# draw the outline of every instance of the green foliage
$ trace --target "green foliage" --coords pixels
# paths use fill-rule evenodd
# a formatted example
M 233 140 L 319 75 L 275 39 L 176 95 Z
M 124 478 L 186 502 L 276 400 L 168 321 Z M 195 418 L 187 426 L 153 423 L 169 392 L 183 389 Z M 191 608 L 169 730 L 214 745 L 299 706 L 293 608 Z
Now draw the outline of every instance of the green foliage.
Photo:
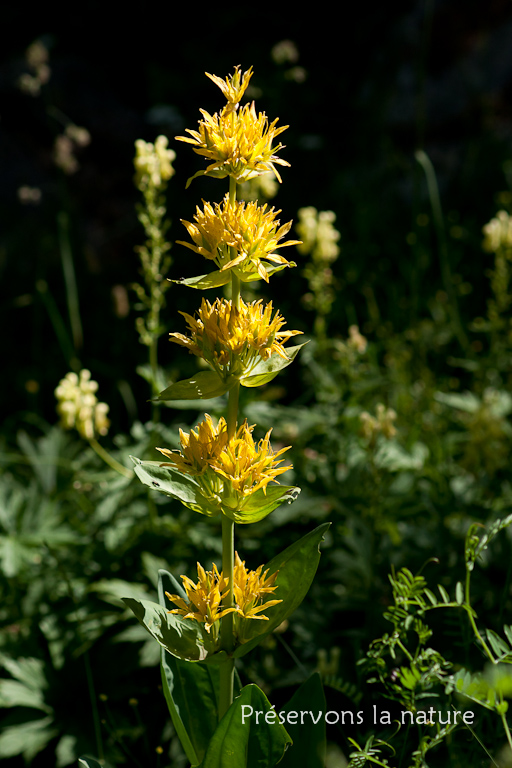
M 277 717 L 264 693 L 255 685 L 249 685 L 244 687 L 219 724 L 210 742 L 204 759 L 201 764 L 201 768 L 259 768 L 263 766 L 273 768 L 280 762 L 287 747 L 292 741 Z M 262 713 L 263 718 L 267 717 L 265 727 L 260 726 L 244 707 Z

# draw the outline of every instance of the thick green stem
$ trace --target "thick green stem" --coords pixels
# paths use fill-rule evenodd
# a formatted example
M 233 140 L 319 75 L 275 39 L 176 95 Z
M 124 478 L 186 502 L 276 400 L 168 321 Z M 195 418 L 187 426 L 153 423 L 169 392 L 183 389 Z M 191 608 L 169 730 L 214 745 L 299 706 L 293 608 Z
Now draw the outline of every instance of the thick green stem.
M 234 613 L 229 613 L 221 619 L 221 648 L 227 653 L 227 658 L 220 668 L 220 682 L 218 712 L 219 721 L 233 703 L 234 685 L 234 660 L 232 654 L 234 646 Z M 223 574 L 228 580 L 228 592 L 223 602 L 223 609 L 232 608 L 234 604 L 234 594 L 233 590 L 234 576 L 234 521 L 222 514 L 222 545 L 223 555 L 222 566 Z M 228 439 L 232 438 L 236 432 L 238 415 L 239 390 L 240 386 L 238 382 L 230 391 L 228 397 L 227 420 Z M 239 308 L 240 302 L 240 280 L 232 273 L 232 298 L 233 306 Z M 236 199 L 236 181 L 230 177 L 230 204 L 233 205 Z
M 221 647 L 228 655 L 226 660 L 220 669 L 220 685 L 218 711 L 219 721 L 233 702 L 234 680 L 234 660 L 231 654 L 234 646 L 234 630 L 233 613 L 229 613 L 221 619 Z M 229 590 L 223 602 L 223 608 L 230 608 L 234 605 L 233 582 L 234 560 L 234 522 L 225 515 L 222 515 L 223 575 L 229 579 Z

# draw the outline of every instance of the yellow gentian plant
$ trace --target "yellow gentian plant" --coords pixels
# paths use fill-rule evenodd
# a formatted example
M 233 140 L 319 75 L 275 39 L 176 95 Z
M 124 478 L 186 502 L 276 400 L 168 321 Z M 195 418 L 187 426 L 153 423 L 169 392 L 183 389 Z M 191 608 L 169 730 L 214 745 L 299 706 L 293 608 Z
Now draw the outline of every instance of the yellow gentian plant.
M 291 739 L 261 690 L 252 684 L 241 688 L 234 664 L 288 617 L 306 595 L 319 563 L 319 545 L 328 524 L 319 527 L 266 564 L 250 571 L 234 549 L 235 524 L 251 524 L 267 516 L 280 504 L 294 500 L 301 489 L 280 484 L 278 479 L 290 468 L 283 457 L 290 446 L 274 449 L 270 443 L 271 429 L 258 441 L 254 436 L 255 427 L 239 417 L 239 387 L 258 387 L 268 382 L 293 361 L 301 346 L 286 346 L 299 331 L 285 329 L 285 320 L 270 302 L 243 300 L 240 287 L 296 265 L 276 251 L 300 242 L 286 239 L 292 223 L 280 224 L 277 209 L 237 200 L 237 185 L 271 171 L 282 182 L 275 165 L 288 166 L 276 153 L 284 147 L 274 141 L 285 129 L 256 111 L 254 103 L 239 107 L 252 75 L 252 68 L 243 73 L 239 67 L 225 80 L 213 75 L 207 76 L 220 88 L 228 103 L 213 116 L 202 110 L 198 131 L 187 130 L 188 136 L 178 137 L 208 161 L 208 167 L 191 177 L 205 175 L 220 179 L 229 178 L 229 190 L 220 203 L 203 202 L 191 221 L 183 221 L 191 241 L 177 241 L 215 265 L 213 271 L 174 282 L 202 290 L 231 284 L 231 299 L 203 300 L 195 316 L 184 313 L 188 333 L 172 332 L 169 339 L 205 362 L 209 370 L 199 370 L 194 377 L 169 385 L 155 400 L 204 399 L 228 394 L 227 414 L 216 422 L 208 413 L 189 434 L 180 429 L 180 450 L 158 448 L 165 461 L 144 461 L 134 458 L 136 474 L 146 486 L 173 497 L 195 512 L 220 520 L 222 533 L 222 570 L 213 563 L 210 571 L 197 563 L 197 582 L 183 574 L 180 582 L 168 571 L 159 572 L 159 604 L 125 597 L 125 601 L 141 623 L 162 646 L 162 682 L 171 717 L 192 766 L 246 766 L 249 752 L 261 767 L 279 763 Z M 241 716 L 244 707 L 265 712 L 266 738 L 251 741 L 251 724 Z M 317 684 L 305 683 L 304 697 L 321 699 Z M 232 745 L 226 752 L 226 738 Z

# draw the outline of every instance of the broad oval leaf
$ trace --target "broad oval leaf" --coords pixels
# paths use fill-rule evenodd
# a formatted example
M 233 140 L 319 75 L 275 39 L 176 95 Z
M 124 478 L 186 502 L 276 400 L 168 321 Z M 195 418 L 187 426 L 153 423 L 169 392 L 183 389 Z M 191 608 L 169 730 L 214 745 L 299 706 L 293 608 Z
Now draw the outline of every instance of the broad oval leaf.
M 169 281 L 171 282 L 201 290 L 206 290 L 223 286 L 227 284 L 231 281 L 231 268 L 224 271 L 216 270 L 206 275 L 200 275 L 190 278 L 174 279 Z M 233 270 L 242 282 L 251 282 L 261 280 L 261 277 L 256 270 L 248 272 L 235 268 Z M 265 265 L 266 272 L 270 276 L 275 273 L 280 271 L 287 267 L 296 267 L 296 262 L 290 262 L 286 264 L 274 265 Z
M 171 282 L 202 290 L 224 286 L 231 281 L 231 274 L 229 270 L 222 272 L 219 269 L 208 274 L 196 276 L 191 278 L 185 278 L 169 281 Z
M 262 768 L 262 766 L 276 766 L 282 758 L 287 747 L 292 741 L 263 692 L 254 683 L 244 687 L 239 695 L 234 701 L 220 722 L 210 742 L 204 759 L 200 768 Z M 257 723 L 255 715 L 256 711 L 262 713 Z
M 172 400 L 189 400 L 206 399 L 218 397 L 229 391 L 238 380 L 232 376 L 225 381 L 214 371 L 201 371 L 190 378 L 176 382 L 165 389 L 154 400 L 154 402 Z
M 307 768 L 324 768 L 326 747 L 326 726 L 325 722 L 326 702 L 322 682 L 319 674 L 316 672 L 303 683 L 290 700 L 280 711 L 280 715 L 287 717 L 289 712 L 306 712 L 305 718 L 301 716 L 301 721 L 293 723 L 286 718 L 284 724 L 293 742 L 292 747 L 287 750 L 279 766 L 281 768 L 296 768 L 300 766 L 307 766 Z
M 319 545 L 331 523 L 324 523 L 276 556 L 263 568 L 268 570 L 270 575 L 278 571 L 276 582 L 277 588 L 272 597 L 283 601 L 267 609 L 265 613 L 268 617 L 269 621 L 252 621 L 246 632 L 248 641 L 237 647 L 234 653 L 234 657 L 240 657 L 245 655 L 289 616 L 300 604 L 307 593 L 315 575 L 320 557 Z
M 276 376 L 278 372 L 282 370 L 292 363 L 300 349 L 306 344 L 302 344 L 291 347 L 285 349 L 289 359 L 284 359 L 276 353 L 272 355 L 267 361 L 261 360 L 256 367 L 252 370 L 250 374 L 241 377 L 240 382 L 244 387 L 255 387 L 260 386 L 269 382 Z
M 205 660 L 208 654 L 200 624 L 192 620 L 186 619 L 179 615 L 168 613 L 166 609 L 154 602 L 126 597 L 122 600 L 132 611 L 141 625 L 154 637 L 161 646 L 174 656 L 191 661 Z
M 130 456 L 135 465 L 135 472 L 140 481 L 148 487 L 163 493 L 182 502 L 186 506 L 192 510 L 211 517 L 221 514 L 221 508 L 217 501 L 209 501 L 202 495 L 200 486 L 192 477 L 181 473 L 175 468 L 168 466 L 161 466 L 161 462 L 142 461 L 135 457 Z
M 238 511 L 229 509 L 227 506 L 223 506 L 223 513 L 239 524 L 246 524 L 256 522 L 262 519 L 283 503 L 290 503 L 296 499 L 299 494 L 301 489 L 299 487 L 276 485 L 268 485 L 265 490 L 261 489 L 248 496 L 247 500 L 243 502 L 242 509 Z

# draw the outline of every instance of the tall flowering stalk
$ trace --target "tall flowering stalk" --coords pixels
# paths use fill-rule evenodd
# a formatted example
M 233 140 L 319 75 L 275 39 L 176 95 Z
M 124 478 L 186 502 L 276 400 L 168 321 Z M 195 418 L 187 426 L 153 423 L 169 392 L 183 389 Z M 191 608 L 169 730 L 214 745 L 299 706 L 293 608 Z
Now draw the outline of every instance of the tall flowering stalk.
M 132 284 L 140 303 L 140 307 L 145 310 L 145 316 L 139 316 L 135 322 L 141 343 L 149 348 L 149 378 L 153 395 L 158 394 L 158 340 L 164 330 L 161 324 L 160 315 L 165 303 L 165 293 L 171 284 L 164 279 L 171 264 L 170 246 L 165 237 L 169 224 L 166 218 L 165 193 L 168 181 L 174 173 L 172 162 L 175 158 L 174 151 L 167 148 L 168 140 L 166 136 L 158 136 L 154 144 L 140 140 L 135 142 L 136 154 L 134 161 L 135 172 L 134 183 L 143 196 L 144 203 L 138 206 L 138 218 L 144 228 L 147 239 L 145 243 L 137 249 L 140 257 L 144 285 L 138 283 Z M 155 421 L 159 411 L 153 407 L 153 421 Z
M 285 329 L 285 320 L 272 304 L 259 301 L 245 302 L 240 292 L 243 285 L 263 278 L 267 283 L 273 274 L 296 265 L 280 254 L 282 247 L 297 245 L 300 241 L 284 240 L 292 223 L 281 225 L 276 209 L 237 200 L 237 185 L 270 171 L 281 181 L 276 165 L 289 165 L 276 154 L 284 147 L 274 141 L 285 129 L 256 110 L 254 104 L 239 106 L 252 74 L 252 68 L 242 74 L 238 66 L 225 81 L 214 75 L 207 75 L 220 88 L 228 103 L 213 116 L 202 110 L 198 130 L 187 130 L 188 136 L 179 137 L 209 162 L 206 169 L 195 174 L 188 182 L 200 175 L 229 180 L 229 190 L 220 203 L 203 202 L 191 221 L 183 221 L 191 241 L 180 241 L 216 268 L 206 274 L 176 281 L 200 290 L 231 284 L 231 299 L 202 300 L 195 317 L 184 313 L 188 334 L 171 332 L 170 340 L 183 346 L 209 366 L 189 379 L 172 384 L 159 395 L 158 400 L 199 399 L 228 394 L 227 413 L 216 424 L 209 414 L 189 433 L 180 430 L 180 451 L 159 448 L 165 462 L 134 462 L 138 478 L 148 486 L 177 499 L 196 512 L 221 521 L 222 541 L 222 571 L 214 563 L 210 572 L 197 563 L 198 582 L 182 575 L 182 585 L 168 572 L 160 572 L 160 606 L 125 598 L 139 620 L 171 655 L 162 658 L 162 672 L 170 713 L 192 765 L 207 756 L 213 766 L 218 734 L 231 727 L 224 715 L 254 695 L 268 711 L 271 707 L 262 692 L 254 686 L 245 686 L 234 703 L 234 659 L 247 653 L 290 614 L 305 596 L 318 565 L 318 545 L 327 526 L 322 526 L 290 547 L 268 564 L 251 571 L 234 550 L 235 525 L 259 521 L 281 504 L 295 499 L 300 489 L 280 484 L 278 478 L 289 469 L 282 458 L 289 446 L 274 451 L 270 442 L 271 430 L 257 442 L 253 435 L 254 426 L 239 417 L 239 387 L 255 387 L 269 382 L 294 359 L 301 346 L 285 346 L 299 331 Z M 218 688 L 213 692 L 219 723 L 209 735 L 206 745 L 195 729 L 186 729 L 183 702 L 172 699 L 177 665 L 181 675 L 201 675 L 202 664 L 214 664 L 219 669 Z M 278 721 L 269 730 L 269 744 L 275 744 L 280 759 L 290 739 Z

